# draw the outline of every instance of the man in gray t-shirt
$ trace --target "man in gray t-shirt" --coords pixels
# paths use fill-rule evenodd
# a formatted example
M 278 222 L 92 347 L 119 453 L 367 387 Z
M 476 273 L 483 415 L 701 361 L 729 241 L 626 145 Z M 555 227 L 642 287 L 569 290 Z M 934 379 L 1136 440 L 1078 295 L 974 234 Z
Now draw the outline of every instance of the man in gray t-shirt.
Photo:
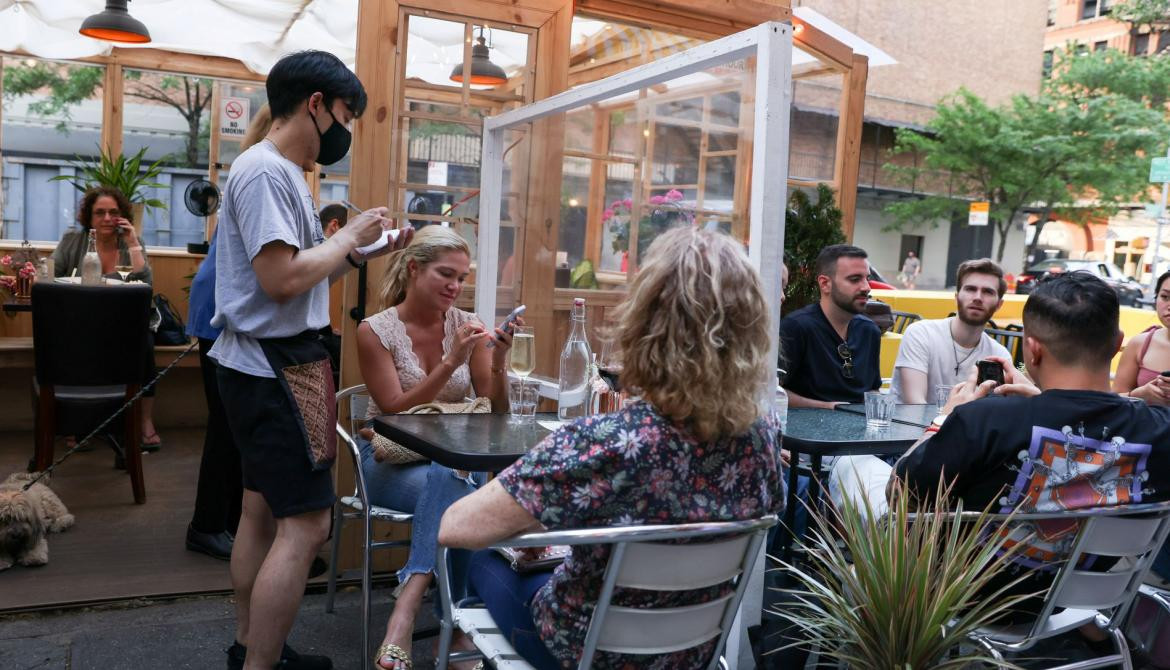
M 921 321 L 910 325 L 904 332 L 896 360 L 892 388 L 898 402 L 912 404 L 934 404 L 939 386 L 954 386 L 965 380 L 976 362 L 990 356 L 997 356 L 1012 360 L 1010 353 L 986 334 L 984 329 L 1002 303 L 1006 285 L 1001 267 L 989 259 L 965 261 L 958 267 L 956 285 L 956 316 L 943 319 Z
M 330 469 L 335 451 L 332 420 L 333 384 L 328 355 L 317 331 L 329 323 L 328 286 L 366 258 L 357 249 L 378 241 L 389 223 L 385 207 L 363 212 L 326 241 L 303 172 L 341 159 L 348 151 L 351 137 L 346 125 L 365 110 L 366 95 L 360 82 L 338 58 L 318 50 L 283 57 L 272 69 L 265 83 L 274 124 L 264 140 L 244 152 L 232 165 L 218 228 L 214 326 L 224 329 L 208 355 L 217 361 L 217 380 L 228 423 L 240 451 L 244 488 L 242 514 L 232 553 L 232 578 L 237 610 L 237 640 L 228 650 L 228 669 L 245 667 L 325 670 L 333 666 L 328 657 L 299 655 L 283 645 L 296 615 L 312 560 L 328 537 L 334 494 Z M 409 230 L 374 256 L 402 248 L 411 238 Z

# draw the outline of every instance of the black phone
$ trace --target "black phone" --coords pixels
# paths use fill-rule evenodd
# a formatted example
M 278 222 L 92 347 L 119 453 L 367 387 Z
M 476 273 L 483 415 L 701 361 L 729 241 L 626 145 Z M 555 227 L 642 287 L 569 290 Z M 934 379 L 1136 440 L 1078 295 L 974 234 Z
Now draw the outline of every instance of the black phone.
M 981 384 L 988 380 L 994 380 L 997 386 L 1005 383 L 1004 375 L 1004 371 L 1000 363 L 994 360 L 981 360 L 976 363 L 978 372 L 977 375 L 977 384 Z
M 1168 371 L 1163 371 L 1161 372 L 1161 376 L 1170 378 L 1170 370 L 1166 370 Z

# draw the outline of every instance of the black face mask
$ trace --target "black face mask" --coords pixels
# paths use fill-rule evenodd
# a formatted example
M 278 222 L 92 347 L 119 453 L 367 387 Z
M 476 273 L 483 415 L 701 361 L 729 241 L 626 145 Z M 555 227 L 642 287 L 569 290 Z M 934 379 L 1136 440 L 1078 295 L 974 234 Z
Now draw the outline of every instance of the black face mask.
M 349 151 L 352 139 L 350 131 L 337 121 L 330 109 L 325 108 L 334 123 L 323 133 L 319 129 L 320 144 L 316 162 L 322 165 L 331 165 L 341 160 Z M 316 124 L 316 117 L 310 111 L 310 115 Z

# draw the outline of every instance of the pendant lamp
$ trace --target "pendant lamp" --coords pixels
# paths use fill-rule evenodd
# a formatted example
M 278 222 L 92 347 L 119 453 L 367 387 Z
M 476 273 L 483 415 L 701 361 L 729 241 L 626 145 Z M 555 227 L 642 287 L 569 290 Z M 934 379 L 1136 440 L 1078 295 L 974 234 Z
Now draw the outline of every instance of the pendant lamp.
M 127 7 L 128 0 L 106 0 L 105 10 L 86 18 L 79 29 L 79 33 L 86 36 L 107 41 L 129 43 L 147 43 L 151 41 L 149 32 L 144 24 L 129 15 Z
M 490 50 L 483 36 L 483 29 L 481 26 L 479 35 L 476 39 L 477 43 L 473 45 L 470 72 L 470 83 L 480 85 L 498 85 L 506 83 L 508 78 L 503 69 L 491 61 L 489 55 Z M 451 80 L 458 83 L 464 83 L 464 63 L 459 63 L 453 69 L 450 75 Z

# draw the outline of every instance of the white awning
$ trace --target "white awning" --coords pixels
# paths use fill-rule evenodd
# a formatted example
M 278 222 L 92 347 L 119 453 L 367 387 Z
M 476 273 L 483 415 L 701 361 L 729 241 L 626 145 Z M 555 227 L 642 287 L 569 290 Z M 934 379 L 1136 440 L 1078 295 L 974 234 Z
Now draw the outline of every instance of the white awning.
M 132 0 L 128 6 L 131 15 L 148 26 L 153 42 L 141 46 L 185 53 L 220 56 L 241 60 L 250 70 L 263 74 L 284 54 L 306 49 L 321 49 L 333 53 L 352 67 L 355 59 L 358 0 L 251 0 L 235 2 L 220 0 Z M 21 51 L 48 59 L 71 59 L 110 53 L 112 44 L 80 35 L 76 30 L 87 16 L 102 11 L 105 0 L 0 0 L 0 51 Z M 433 58 L 430 68 L 426 63 L 408 64 L 408 75 L 446 84 L 452 65 L 462 60 L 463 30 L 449 30 L 441 20 L 423 21 L 414 27 L 416 38 L 425 41 Z M 870 68 L 896 63 L 889 55 L 810 8 L 797 7 L 794 15 L 870 58 Z M 496 30 L 492 40 L 492 60 L 507 71 L 520 66 L 527 55 L 523 35 Z M 574 22 L 574 42 L 605 25 L 595 20 L 578 18 Z M 796 48 L 793 53 L 793 65 L 815 61 L 813 56 Z

